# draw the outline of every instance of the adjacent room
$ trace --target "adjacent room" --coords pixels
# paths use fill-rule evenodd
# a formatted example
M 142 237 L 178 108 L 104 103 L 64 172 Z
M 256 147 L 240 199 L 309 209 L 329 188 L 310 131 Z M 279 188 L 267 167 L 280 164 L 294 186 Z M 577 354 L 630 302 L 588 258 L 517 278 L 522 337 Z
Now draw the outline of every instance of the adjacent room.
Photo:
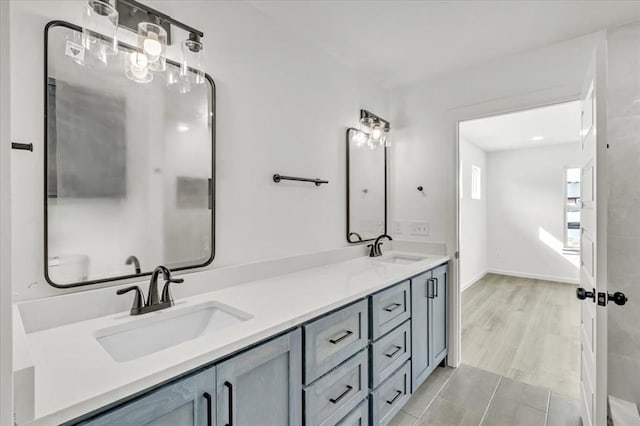
M 536 386 L 544 387 L 577 400 L 579 396 L 579 304 L 575 294 L 579 278 L 580 246 L 580 144 L 581 106 L 579 101 L 564 103 L 462 122 L 459 127 L 460 185 L 460 259 L 462 301 L 462 361 L 467 364 Z

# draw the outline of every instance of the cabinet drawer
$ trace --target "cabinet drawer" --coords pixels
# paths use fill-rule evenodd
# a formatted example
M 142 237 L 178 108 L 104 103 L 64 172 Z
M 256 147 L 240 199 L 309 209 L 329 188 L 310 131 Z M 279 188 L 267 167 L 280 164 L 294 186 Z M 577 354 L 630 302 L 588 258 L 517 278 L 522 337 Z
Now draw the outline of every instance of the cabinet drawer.
M 368 370 L 368 360 L 367 351 L 363 350 L 331 372 L 304 389 L 305 425 L 334 425 L 343 418 L 367 396 Z
M 403 366 L 371 393 L 371 401 L 372 407 L 371 414 L 374 425 L 386 425 L 402 407 L 410 397 L 410 361 L 407 361 Z
M 369 403 L 368 399 L 365 399 L 353 410 L 344 418 L 338 422 L 336 426 L 369 426 Z
M 409 280 L 371 296 L 371 336 L 372 340 L 376 340 L 402 323 L 410 317 L 410 282 Z
M 370 361 L 371 369 L 370 374 L 371 388 L 375 388 L 401 366 L 410 358 L 411 354 L 410 344 L 411 340 L 411 324 L 409 320 L 389 333 L 370 345 Z
M 368 342 L 368 308 L 366 299 L 358 302 L 322 318 L 304 325 L 304 384 L 309 384 L 366 346 Z

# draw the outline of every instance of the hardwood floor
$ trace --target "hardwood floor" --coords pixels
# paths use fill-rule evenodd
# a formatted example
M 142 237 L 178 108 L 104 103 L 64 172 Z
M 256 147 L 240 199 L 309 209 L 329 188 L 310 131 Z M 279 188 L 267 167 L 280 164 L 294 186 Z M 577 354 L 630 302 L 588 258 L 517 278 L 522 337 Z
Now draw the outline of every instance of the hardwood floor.
M 466 364 L 532 385 L 547 388 L 554 392 L 577 399 L 579 395 L 580 313 L 574 285 L 539 280 L 489 274 L 462 293 L 462 362 Z

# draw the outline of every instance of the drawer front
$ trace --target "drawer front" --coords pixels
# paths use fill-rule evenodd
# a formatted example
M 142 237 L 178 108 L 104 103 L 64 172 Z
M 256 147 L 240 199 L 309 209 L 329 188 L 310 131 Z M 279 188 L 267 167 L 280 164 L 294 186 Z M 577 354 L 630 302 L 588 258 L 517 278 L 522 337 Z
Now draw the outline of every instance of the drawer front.
M 386 425 L 404 405 L 410 396 L 410 383 L 411 379 L 410 366 L 410 361 L 407 361 L 403 366 L 384 382 L 375 390 L 371 394 L 371 400 L 372 408 L 371 412 L 374 425 Z
M 305 425 L 334 425 L 354 409 L 367 396 L 368 370 L 368 360 L 367 351 L 363 350 L 332 371 L 303 390 L 305 406 Z
M 368 399 L 365 399 L 353 410 L 344 418 L 338 422 L 336 426 L 369 426 L 369 403 Z
M 371 336 L 372 340 L 376 340 L 407 320 L 410 316 L 410 282 L 408 280 L 393 287 L 371 296 Z
M 338 365 L 351 356 L 368 345 L 368 308 L 366 299 L 356 303 L 308 324 L 304 325 L 304 346 L 305 350 L 304 375 L 304 384 L 308 385 L 330 370 Z
M 370 349 L 370 360 L 371 369 L 370 374 L 371 388 L 375 388 L 406 362 L 411 357 L 411 324 L 409 319 L 407 321 L 377 341 L 371 344 Z

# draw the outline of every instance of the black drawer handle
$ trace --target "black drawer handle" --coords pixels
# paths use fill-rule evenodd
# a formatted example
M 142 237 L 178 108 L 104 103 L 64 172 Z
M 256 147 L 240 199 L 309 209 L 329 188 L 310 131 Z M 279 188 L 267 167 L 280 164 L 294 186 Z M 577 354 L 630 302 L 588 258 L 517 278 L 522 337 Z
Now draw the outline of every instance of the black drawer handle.
M 207 402 L 207 426 L 213 426 L 212 415 L 212 399 L 211 395 L 207 392 L 203 392 L 203 396 Z
M 330 398 L 329 401 L 334 404 L 338 403 L 338 402 L 346 396 L 353 388 L 351 385 L 347 385 L 346 390 L 336 398 Z
M 395 350 L 390 353 L 385 354 L 385 356 L 389 358 L 393 358 L 402 348 L 401 346 L 395 346 Z
M 335 344 L 337 344 L 347 338 L 353 334 L 353 332 L 349 330 L 347 330 L 344 335 L 336 339 L 329 339 L 330 343 Z
M 433 278 L 434 282 L 434 297 L 438 298 L 438 291 L 439 283 L 438 278 Z
M 392 405 L 403 393 L 401 390 L 396 390 L 396 395 L 390 400 L 385 401 L 387 402 L 387 403 Z
M 229 399 L 228 400 L 228 422 L 225 426 L 232 426 L 233 424 L 233 388 L 232 384 L 228 381 L 225 381 L 224 386 L 228 388 Z
M 395 310 L 401 306 L 403 306 L 399 303 L 393 303 L 387 306 L 388 307 L 382 308 L 387 312 L 391 312 Z

